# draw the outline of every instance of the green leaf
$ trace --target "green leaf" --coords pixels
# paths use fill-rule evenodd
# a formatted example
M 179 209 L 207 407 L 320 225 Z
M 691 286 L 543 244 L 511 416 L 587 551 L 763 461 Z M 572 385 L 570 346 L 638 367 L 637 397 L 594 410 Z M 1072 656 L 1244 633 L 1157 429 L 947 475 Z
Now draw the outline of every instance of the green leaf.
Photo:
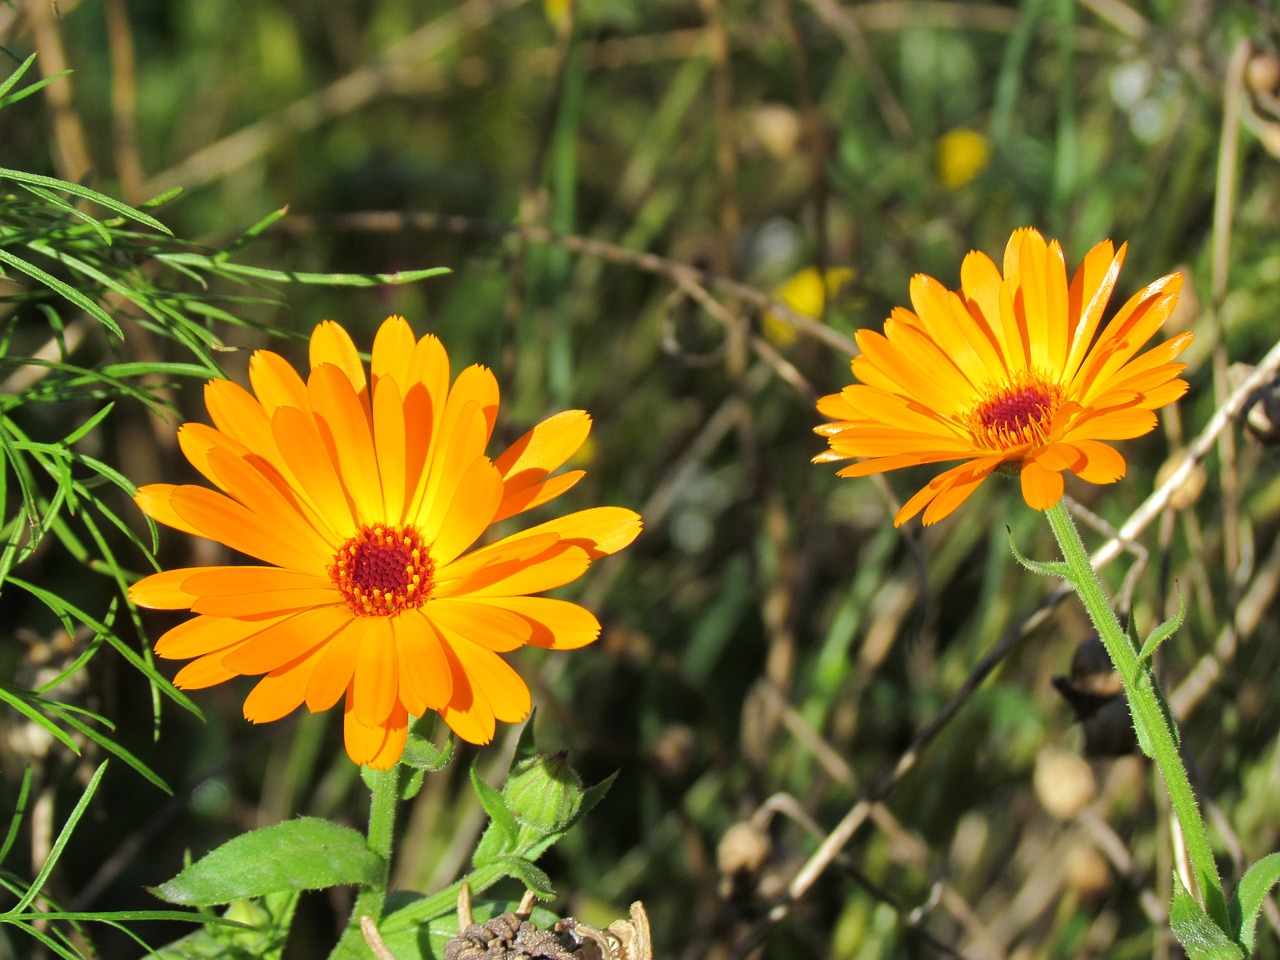
M 1175 874 L 1174 879 L 1174 892 L 1169 921 L 1175 936 L 1184 949 L 1189 960 L 1244 960 L 1245 955 L 1241 948 L 1212 920 Z
M 478 761 L 472 764 L 470 776 L 473 787 L 499 838 L 497 842 L 498 852 L 510 850 L 519 833 L 519 827 L 516 819 L 507 806 L 503 794 L 485 782 L 478 774 Z M 473 863 L 480 867 L 484 861 L 478 861 L 473 858 Z M 476 854 L 480 855 L 482 843 L 477 849 Z
M 0 179 L 9 179 L 20 183 L 62 191 L 90 200 L 118 214 L 171 236 L 172 232 L 159 221 L 148 215 L 106 195 L 71 182 L 36 174 L 4 168 L 0 168 Z
M 1181 626 L 1185 619 L 1186 613 L 1185 597 L 1179 587 L 1178 591 L 1179 609 L 1176 615 L 1168 619 L 1151 631 L 1143 644 L 1139 653 L 1139 661 L 1144 664 L 1148 663 L 1159 646 Z
M 1005 527 L 1008 537 L 1011 550 L 1017 561 L 1024 567 L 1030 571 L 1045 576 L 1059 577 L 1070 580 L 1070 569 L 1067 563 L 1063 561 L 1050 562 L 1036 561 L 1026 557 L 1018 550 L 1010 527 Z
M 98 305 L 74 288 L 31 263 L 18 257 L 6 250 L 0 248 L 0 261 L 10 265 L 58 293 L 78 307 L 91 315 L 115 334 L 119 339 L 123 340 L 123 332 L 116 322 Z
M 502 856 L 495 859 L 492 865 L 504 870 L 508 875 L 518 879 L 540 899 L 548 900 L 553 899 L 556 895 L 548 875 L 530 860 L 516 856 Z
M 1270 889 L 1280 880 L 1280 851 L 1265 856 L 1252 865 L 1243 876 L 1232 897 L 1231 908 L 1237 923 L 1237 940 L 1244 948 L 1247 954 L 1252 955 L 1254 947 L 1257 919 Z
M 155 951 L 153 957 L 160 960 L 278 960 L 282 956 L 299 894 L 295 891 L 270 895 L 259 900 L 243 900 L 231 904 L 217 922 L 207 922 L 204 927 Z
M 409 733 L 400 762 L 417 770 L 428 772 L 433 772 L 443 769 L 454 759 L 454 741 L 451 736 L 442 747 L 437 747 L 417 731 L 428 721 L 420 719 Z
M 343 884 L 362 884 L 376 881 L 384 867 L 381 858 L 368 849 L 364 836 L 352 829 L 323 819 L 303 817 L 240 835 L 202 857 L 169 881 L 151 890 L 155 895 L 171 903 L 201 906 L 210 906 L 285 891 L 320 889 Z

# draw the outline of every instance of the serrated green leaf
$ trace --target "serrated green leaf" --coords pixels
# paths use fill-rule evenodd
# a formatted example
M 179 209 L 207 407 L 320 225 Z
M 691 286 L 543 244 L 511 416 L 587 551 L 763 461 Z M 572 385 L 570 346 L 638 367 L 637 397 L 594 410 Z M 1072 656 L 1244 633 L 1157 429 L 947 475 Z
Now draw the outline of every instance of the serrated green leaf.
M 211 906 L 286 891 L 297 891 L 376 881 L 384 867 L 381 858 L 368 849 L 364 836 L 352 829 L 323 819 L 304 817 L 240 835 L 205 855 L 169 881 L 150 891 L 167 902 L 197 906 Z
M 1270 890 L 1280 879 L 1280 851 L 1263 857 L 1247 870 L 1233 894 L 1230 907 L 1237 926 L 1237 940 L 1247 954 L 1252 955 L 1255 941 L 1257 919 Z
M 1169 920 L 1173 933 L 1186 952 L 1189 960 L 1244 960 L 1244 952 L 1208 915 L 1175 874 L 1173 899 Z
M 1179 628 L 1185 620 L 1186 612 L 1185 598 L 1179 587 L 1178 591 L 1179 607 L 1177 614 L 1162 623 L 1152 630 L 1141 647 L 1139 654 L 1139 661 L 1143 664 L 1148 664 L 1158 647 Z
M 1033 560 L 1023 555 L 1016 546 L 1011 529 L 1006 527 L 1010 548 L 1016 560 L 1025 568 L 1032 572 L 1045 576 L 1058 577 L 1069 580 L 1070 567 L 1065 561 L 1050 562 Z

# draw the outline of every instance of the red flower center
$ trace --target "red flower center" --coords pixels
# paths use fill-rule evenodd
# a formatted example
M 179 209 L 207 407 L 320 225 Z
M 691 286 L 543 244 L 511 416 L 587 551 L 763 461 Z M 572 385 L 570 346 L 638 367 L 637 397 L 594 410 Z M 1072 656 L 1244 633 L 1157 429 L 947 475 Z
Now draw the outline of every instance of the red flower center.
M 969 425 L 976 439 L 996 449 L 1005 450 L 1029 444 L 1045 444 L 1053 416 L 1061 401 L 1062 388 L 1033 376 L 1021 382 L 1016 382 L 1000 392 L 990 395 L 969 413 Z
M 356 616 L 390 616 L 422 605 L 430 597 L 434 564 L 416 528 L 412 527 L 390 527 L 379 524 L 363 527 L 340 547 L 327 571 Z

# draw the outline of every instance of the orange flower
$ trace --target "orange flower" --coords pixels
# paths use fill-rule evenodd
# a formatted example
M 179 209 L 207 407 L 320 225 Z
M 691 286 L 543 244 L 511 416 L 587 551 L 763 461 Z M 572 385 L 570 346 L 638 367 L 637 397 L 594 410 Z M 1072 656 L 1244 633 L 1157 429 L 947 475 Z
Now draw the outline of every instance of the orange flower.
M 965 460 L 935 478 L 905 504 L 894 519 L 897 526 L 924 510 L 923 523 L 930 524 L 953 512 L 993 470 L 1004 467 L 1019 471 L 1024 499 L 1040 511 L 1055 505 L 1063 493 L 1062 471 L 1069 470 L 1090 483 L 1110 483 L 1125 475 L 1125 460 L 1108 442 L 1150 433 L 1156 424 L 1155 410 L 1181 397 L 1188 385 L 1177 377 L 1186 364 L 1172 362 L 1193 339 L 1189 332 L 1138 354 L 1172 312 L 1183 278 L 1175 273 L 1155 281 L 1134 295 L 1094 339 L 1126 253 L 1105 241 L 1092 248 L 1068 284 L 1062 248 L 1029 228 L 1014 231 L 1005 251 L 1003 277 L 991 259 L 975 250 L 964 259 L 958 293 L 925 275 L 914 276 L 910 290 L 915 313 L 896 307 L 881 333 L 863 330 L 856 337 L 861 352 L 850 365 L 858 382 L 820 400 L 818 410 L 835 421 L 815 428 L 831 445 L 815 462 L 866 458 L 839 471 L 841 477 L 865 476 L 919 464 Z
M 154 520 L 218 542 L 266 564 L 177 569 L 147 576 L 129 592 L 140 606 L 189 610 L 198 615 L 163 634 L 155 646 L 160 657 L 192 660 L 174 679 L 184 689 L 208 687 L 240 675 L 264 675 L 243 703 L 250 722 L 276 721 L 304 703 L 313 712 L 327 709 L 345 696 L 345 747 L 354 762 L 387 769 L 402 755 L 409 719 L 436 710 L 459 737 L 478 744 L 492 740 L 496 721 L 519 722 L 530 711 L 530 691 L 499 654 L 527 644 L 556 649 L 575 649 L 596 640 L 601 626 L 590 612 L 566 600 L 532 596 L 573 581 L 596 559 L 629 545 L 641 529 L 638 514 L 619 507 L 597 507 L 549 521 L 467 552 L 490 525 L 545 503 L 576 484 L 583 470 L 551 476 L 585 441 L 591 424 L 585 411 L 566 411 L 543 421 L 491 462 L 484 452 L 494 429 L 500 392 L 491 371 L 478 365 L 464 369 L 450 387 L 449 356 L 434 335 L 416 341 L 405 319 L 390 317 L 374 339 L 370 378 L 346 330 L 329 320 L 316 327 L 310 342 L 311 375 L 305 382 L 277 353 L 258 351 L 248 369 L 256 397 L 226 379 L 208 382 L 205 397 L 214 426 L 186 423 L 177 434 L 185 457 L 221 492 L 194 485 L 154 484 L 141 488 L 135 500 Z

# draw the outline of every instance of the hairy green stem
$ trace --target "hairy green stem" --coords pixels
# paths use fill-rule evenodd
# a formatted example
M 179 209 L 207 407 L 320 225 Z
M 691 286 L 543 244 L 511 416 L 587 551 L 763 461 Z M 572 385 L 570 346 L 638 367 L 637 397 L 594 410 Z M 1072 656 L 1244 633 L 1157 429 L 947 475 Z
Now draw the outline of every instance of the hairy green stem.
M 400 765 L 396 763 L 388 770 L 368 770 L 371 795 L 367 840 L 369 849 L 382 859 L 383 865 L 376 881 L 362 885 L 346 929 L 330 956 L 330 960 L 344 960 L 351 957 L 365 957 L 369 955 L 360 926 L 361 916 L 369 916 L 376 922 L 380 919 L 389 884 L 396 809 L 399 796 Z
M 1203 897 L 1206 912 L 1225 931 L 1230 930 L 1228 912 L 1221 882 L 1205 828 L 1177 744 L 1172 720 L 1161 704 L 1149 666 L 1140 662 L 1138 652 L 1117 617 L 1095 571 L 1065 504 L 1060 501 L 1046 512 L 1069 571 L 1068 579 L 1076 591 L 1121 677 L 1134 723 L 1144 734 L 1166 785 L 1173 811 L 1181 828 L 1192 870 Z

